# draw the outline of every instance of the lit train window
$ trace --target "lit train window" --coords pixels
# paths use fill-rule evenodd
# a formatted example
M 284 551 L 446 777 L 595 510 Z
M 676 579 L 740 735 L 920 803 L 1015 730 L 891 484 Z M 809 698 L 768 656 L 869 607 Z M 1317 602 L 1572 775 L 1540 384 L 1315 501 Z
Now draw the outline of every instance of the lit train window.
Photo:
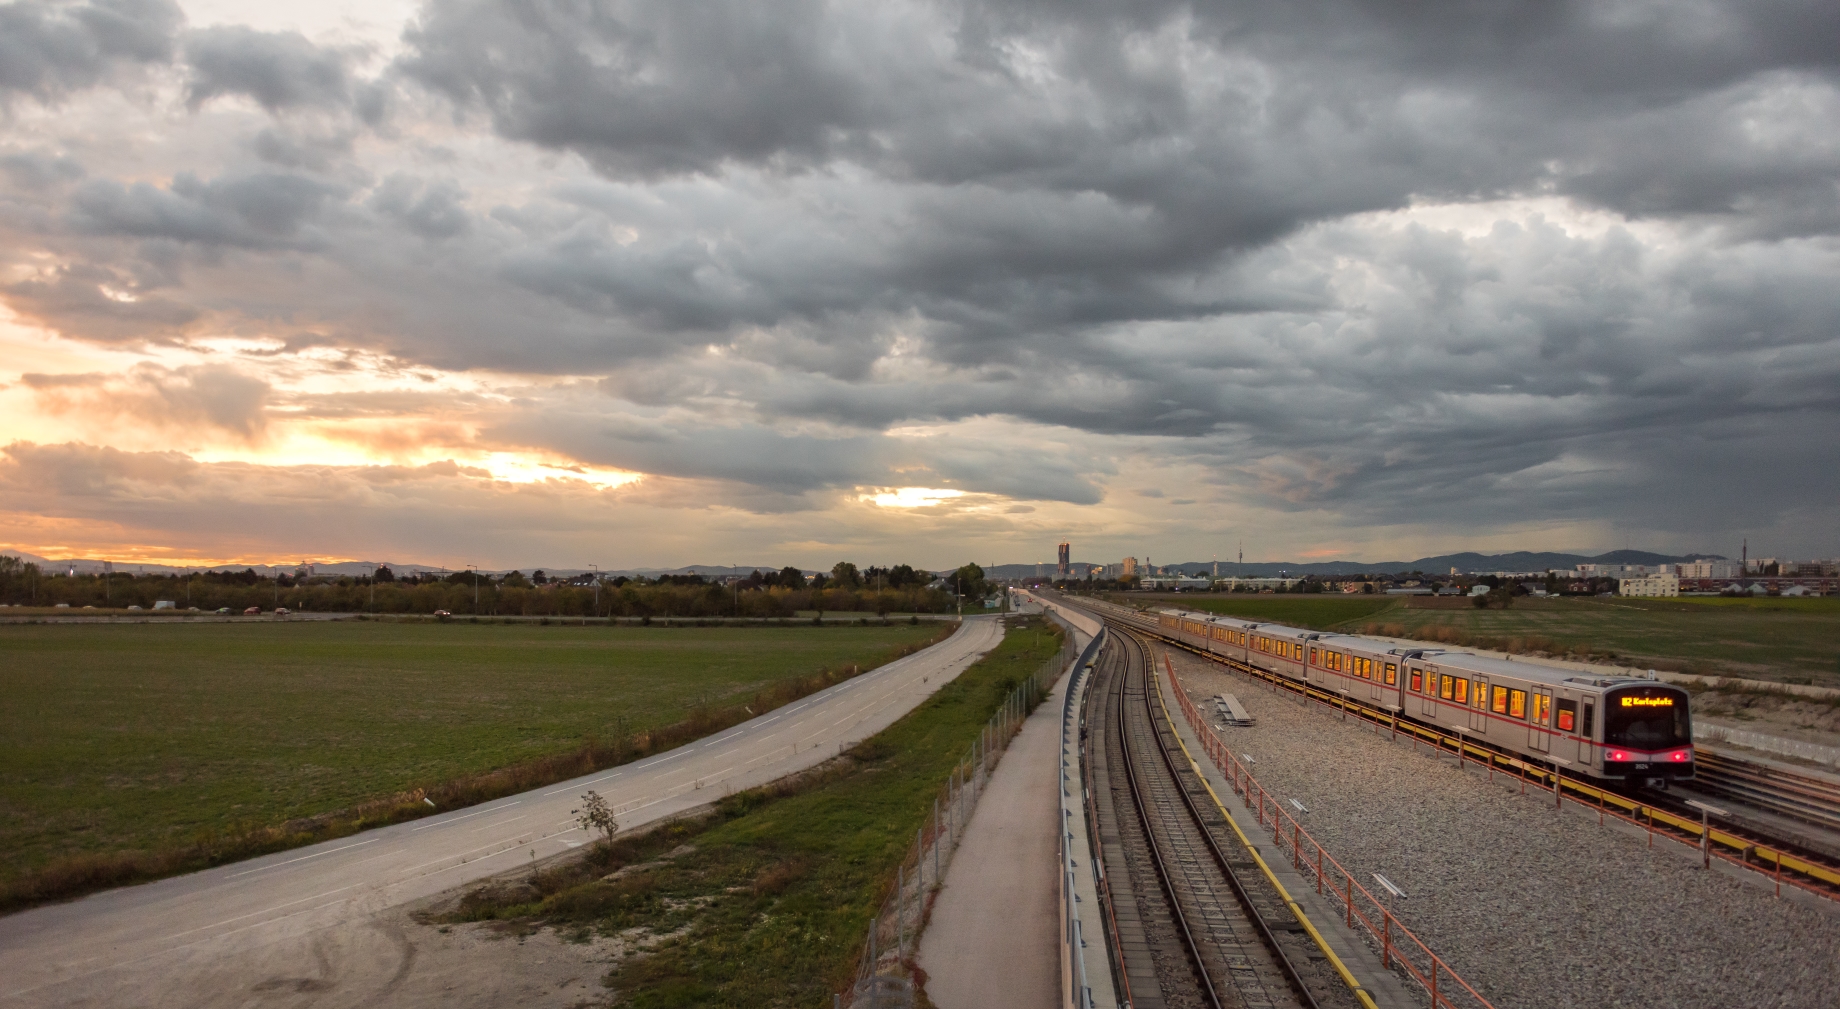
M 1576 730 L 1576 702 L 1561 699 L 1557 703 L 1557 729 L 1566 732 L 1572 732 Z
M 1424 692 L 1423 679 L 1423 674 L 1421 670 L 1415 669 L 1410 670 L 1410 689 L 1415 692 Z
M 1319 655 L 1319 650 L 1313 646 L 1310 649 L 1310 664 L 1320 664 Z
M 1512 717 L 1525 719 L 1526 715 L 1526 691 L 1512 688 L 1509 692 L 1509 699 L 1508 714 Z
M 1474 705 L 1479 708 L 1485 708 L 1489 702 L 1489 688 L 1487 678 L 1477 678 L 1474 684 Z
M 1451 699 L 1453 696 L 1453 677 L 1447 674 L 1440 677 L 1439 696 L 1445 699 Z
M 1497 685 L 1493 690 L 1491 710 L 1500 714 L 1506 714 L 1508 706 L 1508 688 Z
M 1454 693 L 1451 698 L 1456 704 L 1468 704 L 1469 681 L 1461 676 L 1453 680 L 1453 687 Z
M 1535 695 L 1532 720 L 1537 724 L 1543 725 L 1547 724 L 1551 699 L 1545 695 Z
M 1396 685 L 1398 668 L 1396 663 L 1387 663 L 1385 666 L 1385 683 L 1390 686 Z

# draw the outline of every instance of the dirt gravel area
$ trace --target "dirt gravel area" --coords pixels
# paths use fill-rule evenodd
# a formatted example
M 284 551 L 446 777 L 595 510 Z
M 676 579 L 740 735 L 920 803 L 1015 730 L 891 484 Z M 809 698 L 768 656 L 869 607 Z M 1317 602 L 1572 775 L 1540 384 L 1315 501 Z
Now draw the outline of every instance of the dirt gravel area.
M 1681 1006 L 1830 1008 L 1840 1003 L 1840 907 L 1777 899 L 1764 887 L 1701 868 L 1692 854 L 1675 842 L 1659 841 L 1651 851 L 1644 836 L 1601 825 L 1578 806 L 1558 814 L 1548 792 L 1522 795 L 1501 776 L 1491 785 L 1477 766 L 1459 772 L 1452 758 L 1362 729 L 1319 706 L 1309 707 L 1205 660 L 1176 651 L 1172 656 L 1181 685 L 1198 703 L 1218 693 L 1235 693 L 1258 724 L 1217 730 L 1235 751 L 1255 756 L 1254 774 L 1280 801 L 1296 798 L 1310 811 L 1299 817 L 1320 843 L 1364 882 L 1381 872 L 1408 893 L 1393 905 L 1401 920 L 1498 1008 Z

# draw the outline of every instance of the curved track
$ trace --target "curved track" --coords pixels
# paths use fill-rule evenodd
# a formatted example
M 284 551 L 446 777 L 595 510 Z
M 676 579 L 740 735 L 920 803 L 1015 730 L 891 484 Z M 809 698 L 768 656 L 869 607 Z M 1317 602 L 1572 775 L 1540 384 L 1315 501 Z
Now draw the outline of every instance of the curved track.
M 1142 946 L 1127 940 L 1123 945 L 1133 1005 L 1140 1009 L 1158 1006 L 1261 1007 L 1353 1004 L 1330 979 L 1320 978 L 1298 934 L 1295 920 L 1254 872 L 1250 858 L 1222 844 L 1228 828 L 1193 767 L 1179 754 L 1172 725 L 1154 690 L 1150 652 L 1141 639 L 1117 627 L 1099 658 L 1088 723 L 1099 731 L 1104 758 L 1098 800 L 1109 803 L 1107 861 L 1111 900 L 1133 902 L 1119 918 L 1141 923 Z

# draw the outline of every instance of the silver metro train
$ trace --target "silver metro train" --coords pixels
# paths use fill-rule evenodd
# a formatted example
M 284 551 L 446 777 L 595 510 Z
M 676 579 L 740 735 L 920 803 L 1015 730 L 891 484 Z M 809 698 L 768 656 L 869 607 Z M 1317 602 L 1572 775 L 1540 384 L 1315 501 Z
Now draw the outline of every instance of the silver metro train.
M 1193 648 L 1239 661 L 1292 681 L 1413 720 L 1587 778 L 1665 788 L 1669 781 L 1693 779 L 1695 764 L 1687 690 L 1653 680 L 1583 675 L 1533 662 L 1519 662 L 1430 647 L 1404 647 L 1364 636 L 1324 633 L 1195 612 L 1161 612 L 1159 633 Z

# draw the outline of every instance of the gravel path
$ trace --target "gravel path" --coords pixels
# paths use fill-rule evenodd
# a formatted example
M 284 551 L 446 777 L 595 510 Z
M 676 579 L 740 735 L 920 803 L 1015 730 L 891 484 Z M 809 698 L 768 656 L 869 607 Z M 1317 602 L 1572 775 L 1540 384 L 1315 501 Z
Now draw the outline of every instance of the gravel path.
M 1682 845 L 1623 833 L 1582 812 L 1555 813 L 1550 793 L 1521 795 L 1500 777 L 1491 786 L 1478 766 L 1459 772 L 1452 758 L 1343 723 L 1335 713 L 1277 694 L 1215 664 L 1176 651 L 1172 656 L 1182 685 L 1198 703 L 1218 693 L 1234 692 L 1259 724 L 1217 730 L 1235 751 L 1254 755 L 1253 774 L 1280 800 L 1296 798 L 1310 810 L 1299 818 L 1325 848 L 1367 884 L 1373 872 L 1385 874 L 1410 896 L 1393 904 L 1403 921 L 1499 1009 L 1562 1007 L 1833 1007 L 1840 1004 L 1840 911 L 1776 899 L 1770 891 L 1702 868 Z

